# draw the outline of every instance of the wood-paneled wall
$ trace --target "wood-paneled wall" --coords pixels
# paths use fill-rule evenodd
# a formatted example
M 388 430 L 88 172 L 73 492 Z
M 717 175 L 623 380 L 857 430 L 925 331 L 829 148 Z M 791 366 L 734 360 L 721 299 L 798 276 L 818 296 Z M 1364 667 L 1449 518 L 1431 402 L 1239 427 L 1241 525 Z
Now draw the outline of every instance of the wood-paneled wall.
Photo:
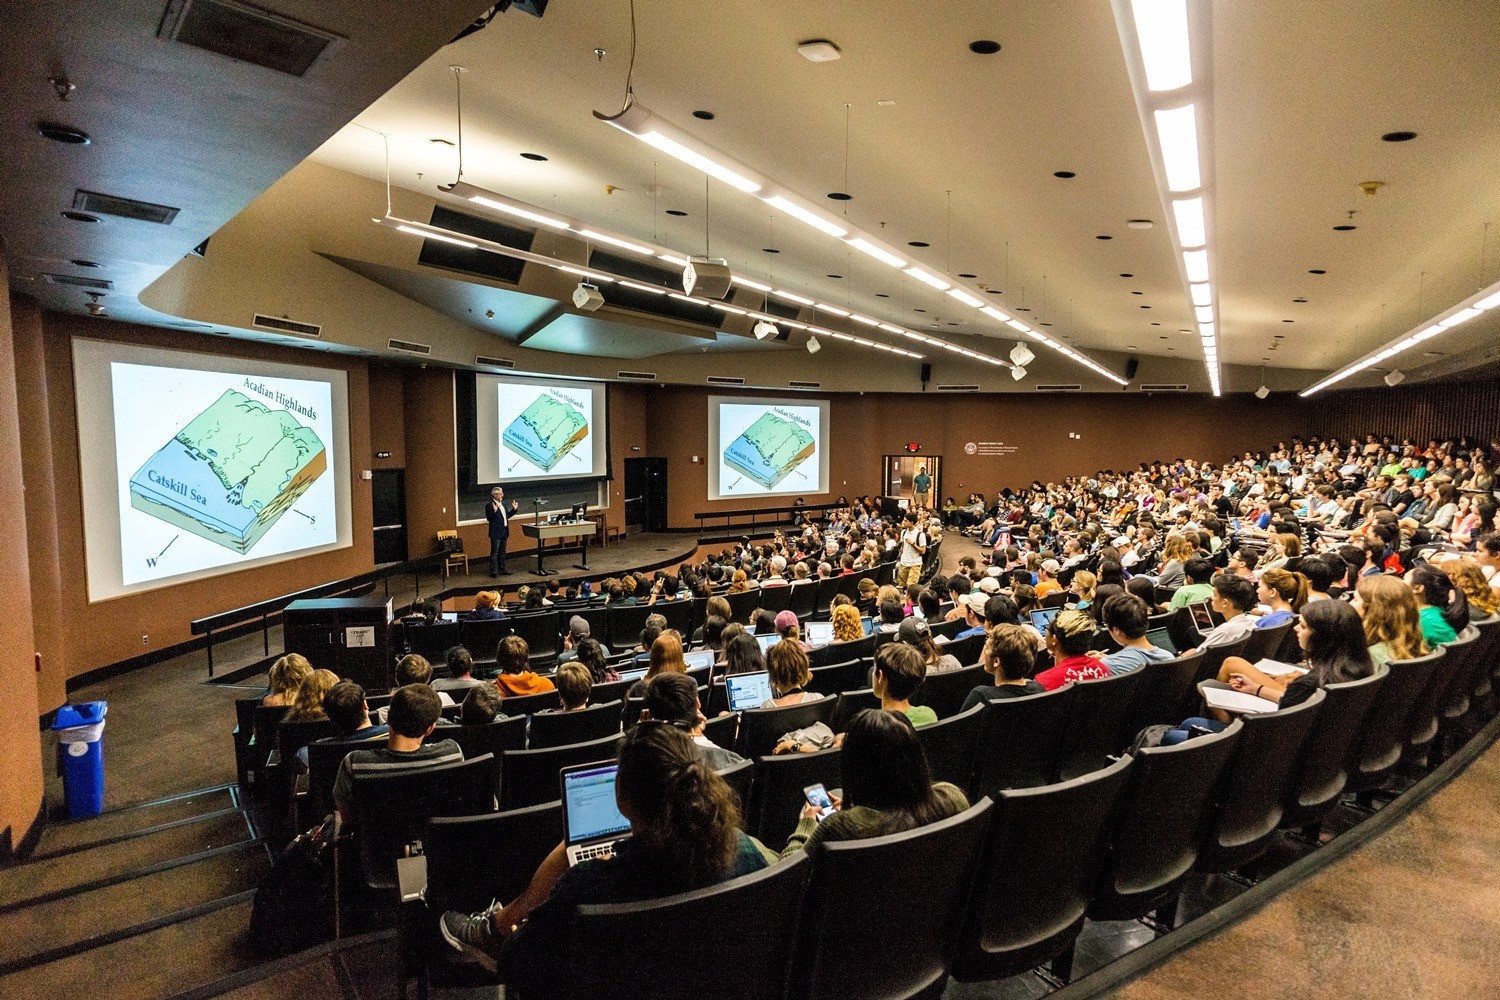
M 1471 435 L 1487 441 L 1500 434 L 1500 378 L 1350 390 L 1321 393 L 1306 401 L 1308 432 L 1321 436 L 1351 437 L 1371 433 L 1423 440 L 1442 437 Z

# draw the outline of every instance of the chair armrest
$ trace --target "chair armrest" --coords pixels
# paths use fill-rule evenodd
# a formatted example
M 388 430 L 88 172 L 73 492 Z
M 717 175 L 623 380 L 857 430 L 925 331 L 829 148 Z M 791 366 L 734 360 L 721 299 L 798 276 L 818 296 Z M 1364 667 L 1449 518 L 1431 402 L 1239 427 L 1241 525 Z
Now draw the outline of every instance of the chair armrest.
M 419 855 L 414 857 L 398 858 L 396 864 L 399 899 L 401 904 L 421 902 L 427 886 L 427 864 L 425 856 Z

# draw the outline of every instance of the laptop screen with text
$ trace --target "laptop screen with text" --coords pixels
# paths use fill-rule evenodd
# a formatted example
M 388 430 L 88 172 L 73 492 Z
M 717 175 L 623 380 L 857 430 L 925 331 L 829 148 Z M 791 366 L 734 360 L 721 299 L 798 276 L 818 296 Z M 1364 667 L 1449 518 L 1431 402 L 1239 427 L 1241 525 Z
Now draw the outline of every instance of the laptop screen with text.
M 618 764 L 610 762 L 564 771 L 562 776 L 564 809 L 567 827 L 566 835 L 569 845 L 597 838 L 630 832 L 630 822 L 619 810 L 616 800 L 615 790 Z

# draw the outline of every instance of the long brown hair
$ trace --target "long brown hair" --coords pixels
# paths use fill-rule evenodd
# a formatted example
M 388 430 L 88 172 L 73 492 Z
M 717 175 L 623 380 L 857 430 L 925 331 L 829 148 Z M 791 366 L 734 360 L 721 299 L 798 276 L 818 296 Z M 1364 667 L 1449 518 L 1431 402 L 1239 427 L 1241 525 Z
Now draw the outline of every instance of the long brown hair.
M 1382 574 L 1363 577 L 1358 582 L 1356 591 L 1364 608 L 1363 625 L 1367 646 L 1386 643 L 1393 659 L 1404 660 L 1425 655 L 1428 651 L 1421 629 L 1419 613 L 1414 593 L 1406 583 L 1397 577 Z
M 679 634 L 672 629 L 660 634 L 652 644 L 650 651 L 649 666 L 646 678 L 652 678 L 663 672 L 686 673 L 687 668 L 683 655 L 682 641 Z
M 285 721 L 315 721 L 327 718 L 323 705 L 323 698 L 331 688 L 339 682 L 338 676 L 331 671 L 324 669 L 316 669 L 306 676 L 299 687 L 292 707 L 285 717 Z
M 1471 559 L 1462 558 L 1446 560 L 1438 566 L 1467 597 L 1469 605 L 1477 610 L 1484 616 L 1494 615 L 1497 611 L 1497 602 L 1495 594 L 1478 564 Z
M 686 891 L 717 883 L 729 872 L 738 849 L 742 814 L 737 797 L 725 781 L 702 761 L 689 736 L 670 724 L 646 721 L 627 731 L 618 744 L 618 796 L 634 815 L 631 841 L 653 861 L 652 870 L 664 878 L 674 891 Z
M 1266 587 L 1274 592 L 1290 605 L 1293 611 L 1301 611 L 1310 593 L 1310 582 L 1307 576 L 1300 573 L 1289 572 L 1283 569 L 1272 569 L 1261 574 L 1260 580 Z

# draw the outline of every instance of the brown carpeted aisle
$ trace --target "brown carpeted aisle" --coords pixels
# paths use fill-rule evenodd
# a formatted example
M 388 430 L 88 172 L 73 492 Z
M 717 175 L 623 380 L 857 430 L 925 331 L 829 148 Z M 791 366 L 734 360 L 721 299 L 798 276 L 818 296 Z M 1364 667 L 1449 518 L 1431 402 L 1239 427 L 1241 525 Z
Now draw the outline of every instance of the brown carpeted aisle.
M 1462 996 L 1473 1000 L 1500 996 L 1500 817 L 1500 748 L 1498 744 L 1473 763 L 1462 775 L 1385 834 L 1271 902 L 1261 910 L 1173 957 L 1167 963 L 1108 995 L 1113 1000 L 1198 1000 L 1203 997 L 1392 1000 Z

